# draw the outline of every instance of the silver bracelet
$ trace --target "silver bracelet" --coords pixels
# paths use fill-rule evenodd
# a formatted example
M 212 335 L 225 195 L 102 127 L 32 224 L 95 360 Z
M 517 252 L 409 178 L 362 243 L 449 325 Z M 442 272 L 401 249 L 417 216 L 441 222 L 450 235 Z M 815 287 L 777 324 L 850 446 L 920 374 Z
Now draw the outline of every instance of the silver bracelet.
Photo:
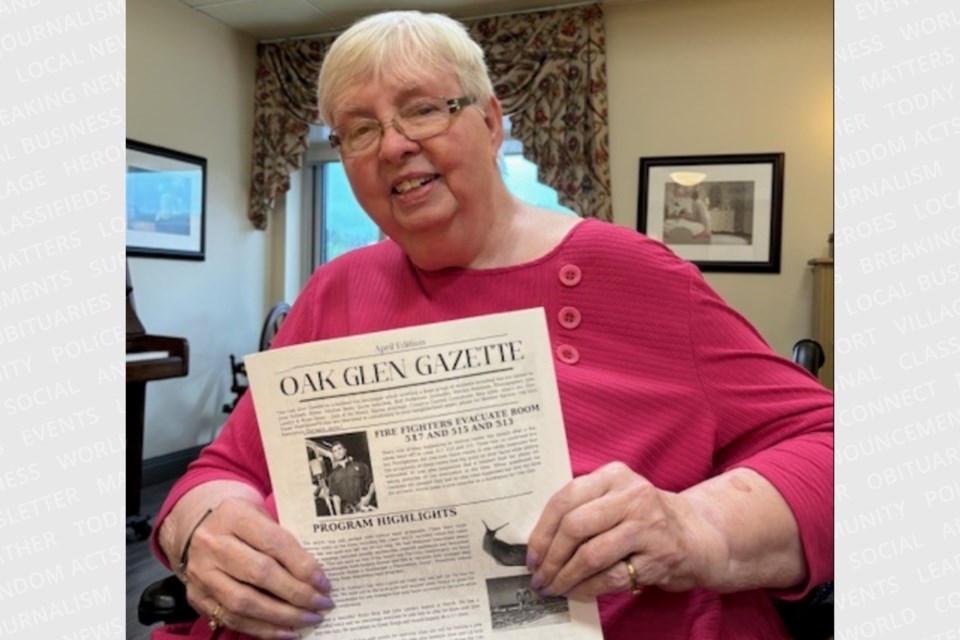
M 189 551 L 194 534 L 199 527 L 212 513 L 214 509 L 212 508 L 208 508 L 205 513 L 201 516 L 188 535 L 182 552 L 178 566 L 178 572 L 180 575 L 182 580 L 186 585 L 187 577 L 185 572 L 189 558 Z

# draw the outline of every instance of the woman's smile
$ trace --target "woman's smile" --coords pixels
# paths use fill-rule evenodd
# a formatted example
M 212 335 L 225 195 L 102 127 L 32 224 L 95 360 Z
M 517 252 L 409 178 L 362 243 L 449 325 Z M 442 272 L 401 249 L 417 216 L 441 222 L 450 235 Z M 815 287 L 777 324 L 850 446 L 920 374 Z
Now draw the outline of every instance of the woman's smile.
M 406 177 L 395 181 L 390 191 L 390 197 L 398 213 L 408 215 L 421 211 L 423 207 L 437 201 L 438 191 L 442 183 L 441 176 L 437 174 L 428 174 L 424 173 L 411 177 Z
M 439 174 L 428 175 L 401 179 L 391 189 L 392 193 L 401 195 L 409 193 L 439 178 Z

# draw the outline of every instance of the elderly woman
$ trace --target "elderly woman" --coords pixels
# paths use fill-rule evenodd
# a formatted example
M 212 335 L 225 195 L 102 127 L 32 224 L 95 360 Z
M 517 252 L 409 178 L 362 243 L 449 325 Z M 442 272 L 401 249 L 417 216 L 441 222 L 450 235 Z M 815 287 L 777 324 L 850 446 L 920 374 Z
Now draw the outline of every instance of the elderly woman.
M 498 171 L 498 153 L 504 136 L 502 108 L 493 92 L 481 51 L 459 23 L 439 15 L 396 12 L 366 17 L 340 36 L 330 50 L 320 76 L 320 107 L 357 199 L 389 240 L 349 253 L 319 269 L 304 289 L 275 340 L 273 347 L 536 306 L 546 308 L 574 478 L 548 502 L 529 540 L 530 587 L 541 595 L 598 596 L 605 638 L 786 638 L 770 597 L 797 597 L 832 576 L 832 396 L 801 369 L 773 354 L 757 333 L 707 286 L 696 270 L 658 243 L 623 227 L 549 212 L 520 202 L 508 192 Z M 196 637 L 232 637 L 296 638 L 295 629 L 319 623 L 333 604 L 321 565 L 275 522 L 275 505 L 249 393 L 245 395 L 223 431 L 173 489 L 158 518 L 156 551 L 187 583 L 189 601 L 204 617 L 190 629 L 173 630 Z

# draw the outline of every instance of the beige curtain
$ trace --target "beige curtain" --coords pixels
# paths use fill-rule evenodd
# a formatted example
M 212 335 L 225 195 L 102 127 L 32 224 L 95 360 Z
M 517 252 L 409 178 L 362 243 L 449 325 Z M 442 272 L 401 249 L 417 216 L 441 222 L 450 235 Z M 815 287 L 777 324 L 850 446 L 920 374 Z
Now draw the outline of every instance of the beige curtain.
M 495 90 L 511 118 L 513 135 L 523 143 L 523 155 L 538 165 L 540 180 L 558 191 L 560 201 L 581 215 L 611 220 L 604 26 L 602 6 L 592 5 L 559 10 L 500 16 L 467 23 L 470 32 L 485 50 Z M 254 153 L 249 217 L 256 228 L 264 229 L 278 197 L 288 190 L 290 173 L 299 168 L 308 140 L 310 124 L 317 122 L 316 85 L 320 64 L 334 37 L 259 45 L 255 95 Z

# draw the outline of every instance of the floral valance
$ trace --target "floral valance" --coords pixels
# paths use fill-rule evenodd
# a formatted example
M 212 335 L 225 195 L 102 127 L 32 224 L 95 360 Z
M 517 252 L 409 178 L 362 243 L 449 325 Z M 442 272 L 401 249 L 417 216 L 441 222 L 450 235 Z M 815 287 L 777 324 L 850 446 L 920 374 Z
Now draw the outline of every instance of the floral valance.
M 558 10 L 498 16 L 466 23 L 471 33 L 484 50 L 496 92 L 512 122 L 512 135 L 523 143 L 523 155 L 539 166 L 539 179 L 558 191 L 560 201 L 584 216 L 612 220 L 610 188 L 604 18 L 600 4 Z M 299 168 L 308 143 L 310 124 L 319 120 L 316 102 L 317 78 L 322 60 L 334 37 L 259 45 L 255 95 L 254 151 L 249 218 L 256 227 L 263 229 L 278 197 L 290 188 L 290 174 Z
M 321 39 L 299 40 L 258 45 L 255 90 L 253 149 L 249 218 L 256 228 L 265 230 L 270 212 L 274 209 L 277 197 L 290 190 L 290 174 L 300 168 L 303 155 L 308 146 L 310 125 L 320 120 L 317 99 L 317 83 L 320 67 L 333 37 Z

